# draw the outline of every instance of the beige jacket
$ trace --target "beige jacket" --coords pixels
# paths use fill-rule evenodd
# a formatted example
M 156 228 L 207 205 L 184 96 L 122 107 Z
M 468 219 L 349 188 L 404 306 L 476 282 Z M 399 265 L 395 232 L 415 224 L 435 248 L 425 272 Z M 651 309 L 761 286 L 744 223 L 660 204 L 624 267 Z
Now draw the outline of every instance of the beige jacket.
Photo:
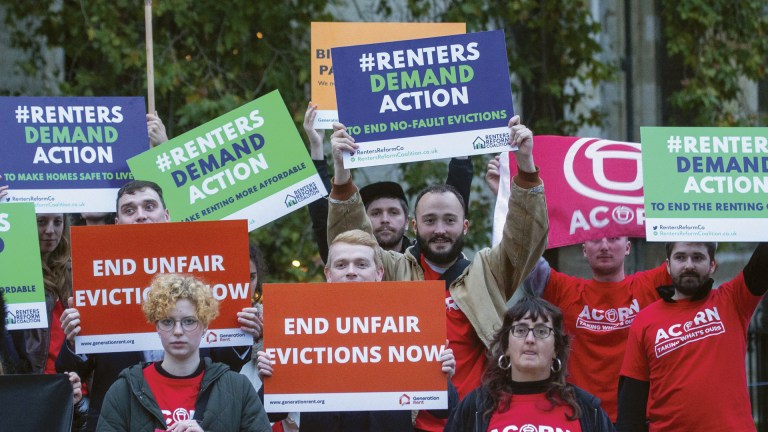
M 493 248 L 484 248 L 476 253 L 470 265 L 452 283 L 449 288 L 452 298 L 467 317 L 482 341 L 488 347 L 495 331 L 501 327 L 502 318 L 507 309 L 506 303 L 514 293 L 517 287 L 532 270 L 547 245 L 548 221 L 543 185 L 536 172 L 515 177 L 510 196 L 508 213 L 501 243 Z M 329 202 L 328 235 L 329 243 L 340 233 L 353 229 L 362 229 L 372 233 L 371 225 L 356 187 L 351 181 L 342 185 L 333 184 Z M 403 254 L 396 252 L 380 250 L 385 269 L 384 280 L 424 280 L 424 274 L 412 247 Z

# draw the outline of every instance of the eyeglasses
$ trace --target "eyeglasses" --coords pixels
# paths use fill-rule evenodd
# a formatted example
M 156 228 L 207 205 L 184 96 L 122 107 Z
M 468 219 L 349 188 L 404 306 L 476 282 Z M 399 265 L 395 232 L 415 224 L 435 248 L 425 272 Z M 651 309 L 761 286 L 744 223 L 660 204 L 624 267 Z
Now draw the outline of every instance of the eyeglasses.
M 184 331 L 192 331 L 198 328 L 199 320 L 192 317 L 187 317 L 177 320 L 171 318 L 167 318 L 156 321 L 156 328 L 160 331 L 166 332 L 171 331 L 176 327 L 176 323 L 181 323 L 181 326 Z
M 518 324 L 512 326 L 511 332 L 514 337 L 522 339 L 526 338 L 529 332 L 533 332 L 534 337 L 537 339 L 545 339 L 550 336 L 553 331 L 553 328 L 540 324 L 536 325 L 532 328 L 531 328 L 524 324 Z

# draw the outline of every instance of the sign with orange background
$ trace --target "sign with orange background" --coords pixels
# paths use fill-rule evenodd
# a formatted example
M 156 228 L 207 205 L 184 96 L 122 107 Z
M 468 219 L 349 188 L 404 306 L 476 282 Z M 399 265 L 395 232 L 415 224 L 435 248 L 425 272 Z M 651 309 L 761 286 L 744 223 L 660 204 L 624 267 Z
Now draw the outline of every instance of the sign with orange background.
M 73 227 L 71 231 L 73 287 L 73 301 L 81 316 L 82 331 L 75 339 L 75 349 L 78 354 L 91 353 L 154 350 L 163 349 L 153 324 L 148 323 L 141 308 L 154 276 L 160 273 L 192 274 L 209 284 L 219 304 L 219 315 L 209 326 L 200 347 L 240 346 L 253 344 L 252 337 L 240 330 L 235 314 L 251 304 L 247 220 L 225 221 L 118 225 Z
M 264 380 L 264 404 L 268 412 L 311 411 L 410 410 L 447 408 L 447 378 L 442 372 L 439 357 L 446 344 L 445 289 L 443 281 L 367 283 L 360 282 L 313 284 L 268 284 L 264 286 L 264 348 L 274 359 L 273 376 Z
M 338 122 L 334 77 L 332 67 L 331 48 L 337 47 L 396 41 L 441 36 L 461 34 L 466 33 L 466 23 L 388 23 L 381 22 L 373 23 L 349 22 L 311 22 L 311 94 L 313 103 L 318 104 L 317 116 L 314 125 L 315 129 L 332 129 L 332 123 Z

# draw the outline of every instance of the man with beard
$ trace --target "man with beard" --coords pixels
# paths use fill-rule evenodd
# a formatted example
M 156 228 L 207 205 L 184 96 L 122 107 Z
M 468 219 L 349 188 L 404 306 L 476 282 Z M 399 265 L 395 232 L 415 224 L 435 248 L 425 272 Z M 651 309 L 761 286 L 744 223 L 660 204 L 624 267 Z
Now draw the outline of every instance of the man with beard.
M 412 245 L 412 241 L 405 235 L 409 220 L 409 208 L 407 198 L 399 183 L 386 181 L 369 184 L 359 190 L 368 216 L 371 222 L 374 235 L 382 249 L 405 253 L 406 249 Z M 303 126 L 309 142 L 311 159 L 327 190 L 331 189 L 330 177 L 323 147 L 324 131 L 313 128 L 318 106 L 310 101 L 305 114 Z M 455 157 L 449 161 L 446 183 L 455 187 L 461 195 L 465 203 L 469 203 L 473 169 L 471 157 Z M 316 200 L 307 206 L 322 262 L 327 262 L 328 244 L 326 237 L 328 209 L 328 200 Z
M 673 242 L 666 245 L 668 269 L 673 285 L 659 288 L 661 299 L 640 312 L 631 326 L 624 359 L 620 374 L 618 424 L 619 431 L 755 431 L 747 390 L 745 363 L 747 329 L 753 313 L 768 288 L 768 243 L 760 243 L 742 272 L 734 279 L 713 290 L 711 277 L 717 266 L 715 259 L 716 243 Z
M 531 153 L 533 144 L 532 132 L 515 116 L 509 122 L 511 143 L 520 147 L 514 154 L 520 171 L 514 179 L 502 242 L 497 247 L 479 250 L 470 262 L 462 253 L 463 241 L 469 227 L 464 200 L 455 189 L 447 185 L 432 186 L 419 193 L 416 200 L 413 227 L 418 242 L 403 254 L 392 251 L 378 251 L 383 260 L 385 280 L 445 280 L 446 287 L 447 338 L 456 358 L 456 373 L 451 380 L 462 397 L 479 385 L 486 358 L 486 350 L 506 308 L 506 303 L 525 276 L 530 272 L 546 246 L 548 222 L 542 184 Z M 359 194 L 351 179 L 351 172 L 343 167 L 342 152 L 356 152 L 358 146 L 342 124 L 335 124 L 331 141 L 335 167 L 329 203 L 328 239 L 332 239 L 341 232 L 357 228 L 372 232 Z M 422 412 L 417 419 L 416 428 L 420 430 L 441 431 L 445 423 Z

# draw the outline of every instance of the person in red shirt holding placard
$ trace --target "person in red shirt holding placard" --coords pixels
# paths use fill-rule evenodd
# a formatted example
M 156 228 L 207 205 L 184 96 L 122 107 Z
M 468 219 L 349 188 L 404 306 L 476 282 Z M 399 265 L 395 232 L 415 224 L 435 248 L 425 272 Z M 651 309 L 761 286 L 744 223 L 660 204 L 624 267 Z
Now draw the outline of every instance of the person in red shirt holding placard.
M 621 431 L 755 431 L 747 385 L 746 363 L 747 333 L 752 315 L 768 289 L 768 243 L 760 243 L 742 272 L 732 280 L 715 289 L 711 277 L 717 266 L 715 258 L 716 243 L 674 242 L 666 244 L 668 269 L 673 285 L 659 288 L 661 299 L 641 311 L 631 326 L 625 355 L 620 373 L 618 418 L 617 429 Z
M 614 430 L 613 426 L 596 397 L 566 382 L 570 337 L 563 331 L 563 316 L 560 310 L 547 301 L 534 297 L 523 298 L 508 310 L 504 317 L 502 326 L 494 336 L 489 353 L 488 365 L 483 374 L 483 384 L 464 398 L 448 420 L 445 432 L 506 431 L 542 431 L 601 432 Z
M 142 306 L 147 321 L 155 323 L 164 351 L 163 361 L 136 365 L 122 371 L 118 379 L 110 388 L 105 397 L 96 431 L 159 430 L 201 432 L 206 430 L 267 432 L 271 429 L 263 407 L 249 380 L 243 375 L 230 371 L 228 367 L 200 357 L 199 346 L 209 324 L 218 314 L 218 303 L 204 283 L 195 277 L 172 274 L 155 276 L 146 302 Z

